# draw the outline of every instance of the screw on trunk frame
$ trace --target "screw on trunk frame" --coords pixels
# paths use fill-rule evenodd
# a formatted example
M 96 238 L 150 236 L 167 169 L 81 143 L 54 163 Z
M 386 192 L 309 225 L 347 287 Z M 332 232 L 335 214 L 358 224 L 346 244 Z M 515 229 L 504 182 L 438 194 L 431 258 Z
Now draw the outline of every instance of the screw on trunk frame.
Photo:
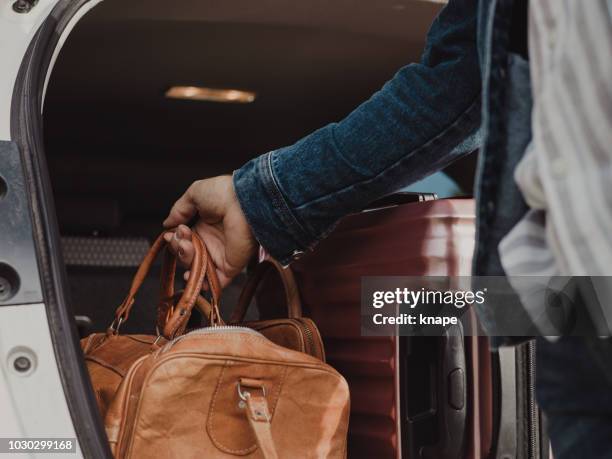
M 24 373 L 28 371 L 32 367 L 32 363 L 31 361 L 28 357 L 24 356 L 20 356 L 14 360 L 13 365 L 15 370 L 21 373 Z
M 0 303 L 4 303 L 11 299 L 15 295 L 19 289 L 20 285 L 20 281 L 19 276 L 15 270 L 9 265 L 0 261 Z
M 12 290 L 11 285 L 9 281 L 3 277 L 0 277 L 0 300 L 4 300 L 10 298 L 12 295 Z
M 13 3 L 12 7 L 15 12 L 20 13 L 28 13 L 38 2 L 38 0 L 17 0 Z
M 4 178 L 0 175 L 0 199 L 1 199 L 6 195 L 8 188 L 7 184 Z

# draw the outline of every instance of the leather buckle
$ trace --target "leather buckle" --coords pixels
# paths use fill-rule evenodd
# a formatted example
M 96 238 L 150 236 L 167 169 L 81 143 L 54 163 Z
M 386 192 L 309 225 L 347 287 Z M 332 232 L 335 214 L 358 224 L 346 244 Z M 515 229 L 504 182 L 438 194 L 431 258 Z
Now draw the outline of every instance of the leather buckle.
M 251 395 L 252 394 L 248 391 L 243 389 L 242 386 L 241 381 L 238 381 L 237 386 L 237 391 L 239 396 L 241 400 L 246 402 L 249 397 L 250 399 Z M 263 397 L 266 397 L 266 393 L 265 386 L 262 384 L 255 387 L 262 390 Z

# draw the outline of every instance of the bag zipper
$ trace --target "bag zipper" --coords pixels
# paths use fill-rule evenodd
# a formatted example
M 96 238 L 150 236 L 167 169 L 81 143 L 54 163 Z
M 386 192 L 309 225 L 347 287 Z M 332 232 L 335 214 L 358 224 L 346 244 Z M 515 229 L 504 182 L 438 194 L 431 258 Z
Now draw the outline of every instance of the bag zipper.
M 198 335 L 220 333 L 249 333 L 256 336 L 265 337 L 264 335 L 254 329 L 238 325 L 222 325 L 218 326 L 212 326 L 198 328 L 190 331 L 182 335 L 167 343 L 159 353 L 164 353 L 170 349 L 174 344 L 191 335 Z M 292 319 L 295 320 L 302 331 L 305 338 L 307 348 L 306 353 L 311 354 L 315 347 L 314 337 L 310 327 L 298 319 Z
M 528 405 L 528 433 L 529 437 L 528 442 L 528 457 L 531 459 L 537 459 L 539 456 L 539 416 L 538 409 L 535 398 L 535 375 L 536 367 L 535 344 L 532 340 L 527 343 L 526 356 L 527 389 Z
M 306 338 L 308 348 L 308 352 L 306 353 L 312 354 L 312 352 L 315 346 L 314 343 L 314 338 L 312 332 L 312 330 L 305 324 L 301 321 L 297 320 Z
M 279 320 L 280 321 L 288 321 L 299 329 L 301 333 L 304 338 L 304 347 L 303 352 L 313 356 L 313 350 L 317 347 L 315 341 L 312 329 L 309 325 L 309 322 L 304 320 L 306 318 L 284 318 L 282 319 L 271 319 L 271 321 Z M 251 323 L 256 324 L 263 322 L 266 322 L 266 319 L 261 321 L 255 321 Z M 320 349 L 318 353 L 320 355 Z
M 265 336 L 255 330 L 246 327 L 234 325 L 222 325 L 220 326 L 213 326 L 198 328 L 190 331 L 174 339 L 168 343 L 162 348 L 161 353 L 168 351 L 172 346 L 187 337 L 195 335 L 202 335 L 220 333 L 247 333 L 262 337 Z

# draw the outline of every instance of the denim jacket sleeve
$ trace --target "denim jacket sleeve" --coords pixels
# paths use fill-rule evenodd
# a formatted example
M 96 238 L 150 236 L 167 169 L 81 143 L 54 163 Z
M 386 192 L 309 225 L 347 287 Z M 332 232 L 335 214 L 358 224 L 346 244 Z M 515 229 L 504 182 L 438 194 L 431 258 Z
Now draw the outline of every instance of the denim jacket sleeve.
M 269 253 L 283 263 L 288 264 L 296 254 L 309 250 L 332 229 L 338 220 L 349 213 L 360 210 L 370 202 L 439 170 L 460 156 L 477 148 L 479 141 L 481 83 L 477 49 L 476 26 L 477 0 L 451 0 L 434 21 L 428 34 L 426 46 L 420 62 L 405 66 L 377 92 L 340 122 L 327 125 L 290 146 L 273 151 L 251 160 L 234 173 L 234 185 L 238 199 L 256 238 Z

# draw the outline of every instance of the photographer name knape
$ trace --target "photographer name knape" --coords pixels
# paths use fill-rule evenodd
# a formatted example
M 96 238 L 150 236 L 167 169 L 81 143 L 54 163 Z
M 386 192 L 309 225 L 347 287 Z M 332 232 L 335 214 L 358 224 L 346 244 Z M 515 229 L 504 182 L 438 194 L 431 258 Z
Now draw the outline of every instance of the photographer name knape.
M 459 322 L 457 317 L 453 316 L 428 316 L 421 313 L 417 315 L 404 313 L 398 315 L 386 316 L 382 313 L 378 313 L 373 315 L 372 319 L 374 324 L 379 325 L 438 325 L 444 327 L 451 325 L 457 325 Z

